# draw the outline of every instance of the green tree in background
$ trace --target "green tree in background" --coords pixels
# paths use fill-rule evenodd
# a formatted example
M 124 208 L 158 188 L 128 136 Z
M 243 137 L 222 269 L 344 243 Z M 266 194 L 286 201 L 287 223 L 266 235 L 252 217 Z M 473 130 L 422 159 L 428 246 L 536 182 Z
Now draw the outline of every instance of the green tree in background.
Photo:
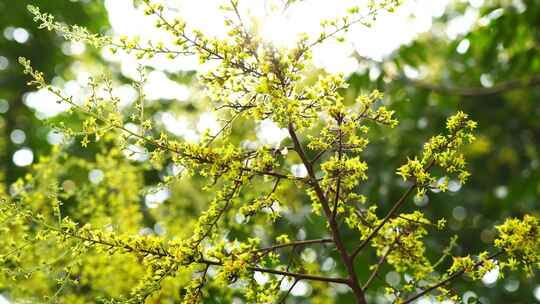
M 55 73 L 62 77 L 72 77 L 74 73 L 70 73 L 70 69 L 73 62 L 89 59 L 95 62 L 98 57 L 94 50 L 88 49 L 83 53 L 70 56 L 70 43 L 63 40 L 55 33 L 46 33 L 39 30 L 26 10 L 28 4 L 38 5 L 44 9 L 56 15 L 62 20 L 69 23 L 76 23 L 99 32 L 107 28 L 107 21 L 105 11 L 102 5 L 95 3 L 90 4 L 83 1 L 0 1 L 0 9 L 3 13 L 0 22 L 1 35 L 0 36 L 0 129 L 2 133 L 2 148 L 0 152 L 3 179 L 9 184 L 15 181 L 24 171 L 12 162 L 12 157 L 15 152 L 23 148 L 28 148 L 36 157 L 49 150 L 47 139 L 47 130 L 25 105 L 24 98 L 24 93 L 30 91 L 26 84 L 27 80 L 21 72 L 16 59 L 20 56 L 28 57 L 42 70 L 48 73 Z M 9 138 L 15 138 L 15 142 Z
M 343 16 L 323 22 L 320 36 L 301 36 L 293 48 L 275 47 L 259 36 L 256 22 L 243 13 L 242 3 L 234 0 L 222 8 L 229 37 L 213 38 L 183 22 L 181 14 L 156 2 L 145 0 L 138 4 L 168 40 L 107 36 L 102 6 L 56 1 L 29 6 L 30 16 L 21 6 L 6 24 L 6 57 L 9 74 L 22 78 L 6 88 L 3 147 L 4 179 L 0 209 L 0 287 L 4 297 L 17 301 L 64 303 L 114 302 L 143 303 L 396 303 L 431 302 L 532 303 L 535 273 L 540 265 L 540 230 L 536 204 L 540 188 L 538 177 L 538 111 L 535 106 L 540 64 L 537 53 L 539 6 L 519 1 L 493 1 L 471 5 L 455 2 L 435 22 L 433 29 L 379 62 L 354 54 L 365 69 L 346 78 L 317 69 L 311 61 L 311 49 L 331 39 L 348 43 L 343 35 L 349 28 L 367 25 L 382 13 L 399 8 L 400 1 L 369 1 L 366 6 L 351 7 Z M 140 61 L 165 57 L 173 65 L 184 56 L 196 56 L 202 65 L 209 62 L 214 66 L 206 73 L 166 73 L 168 79 L 189 86 L 193 93 L 185 100 L 144 96 L 152 69 L 139 66 L 136 76 L 126 80 L 113 65 L 110 72 L 96 71 L 80 93 L 72 96 L 57 75 L 67 79 L 77 77 L 62 53 L 70 50 L 84 42 L 88 49 L 76 60 L 97 64 L 100 52 L 122 53 Z M 50 93 L 69 110 L 41 123 L 21 102 L 28 76 L 32 87 Z M 175 134 L 170 128 L 180 115 L 194 121 L 212 108 L 220 124 L 192 138 Z M 469 31 L 453 36 L 441 34 L 455 19 L 473 12 L 479 16 Z M 40 156 L 27 170 L 14 166 L 11 159 L 24 143 Z M 264 143 L 264 125 L 272 125 L 282 137 L 276 144 Z M 39 50 L 25 45 L 48 37 L 47 56 L 25 53 Z M 46 145 L 47 133 L 54 129 L 65 138 L 59 145 Z M 128 102 L 121 91 L 134 93 Z M 22 67 L 14 65 L 19 54 Z M 488 282 L 495 272 L 499 280 Z M 50 31 L 34 32 L 37 26 Z M 299 2 L 288 1 L 284 9 Z
M 540 133 L 538 102 L 540 91 L 540 57 L 538 51 L 540 29 L 537 21 L 540 16 L 540 5 L 534 1 L 484 1 L 480 7 L 456 1 L 434 22 L 433 29 L 379 62 L 358 57 L 360 61 L 370 67 L 365 73 L 358 73 L 350 77 L 351 89 L 357 91 L 363 88 L 378 88 L 384 90 L 393 109 L 400 113 L 401 123 L 396 131 L 402 135 L 388 138 L 396 145 L 390 148 L 386 145 L 371 147 L 372 164 L 381 164 L 378 171 L 389 165 L 397 166 L 403 159 L 398 151 L 415 151 L 426 136 L 437 130 L 446 117 L 457 108 L 464 110 L 478 121 L 477 141 L 468 148 L 470 169 L 473 174 L 467 187 L 459 188 L 459 195 L 446 196 L 428 195 L 429 201 L 419 202 L 419 207 L 434 216 L 453 215 L 448 218 L 452 233 L 460 232 L 461 243 L 457 252 L 463 253 L 478 250 L 491 242 L 497 233 L 491 227 L 505 218 L 527 213 L 537 214 L 540 191 L 539 155 Z M 468 281 L 457 282 L 456 286 L 473 291 L 479 299 L 494 299 L 489 303 L 534 303 L 533 291 L 539 292 L 537 281 L 510 275 L 486 284 L 489 288 L 475 290 Z M 382 175 L 379 181 L 373 179 L 372 193 L 381 195 L 385 201 L 392 199 L 400 184 L 389 184 Z M 470 29 L 461 34 L 449 38 L 447 33 L 451 23 L 472 12 L 476 15 Z M 370 69 L 381 72 L 374 83 L 369 77 Z

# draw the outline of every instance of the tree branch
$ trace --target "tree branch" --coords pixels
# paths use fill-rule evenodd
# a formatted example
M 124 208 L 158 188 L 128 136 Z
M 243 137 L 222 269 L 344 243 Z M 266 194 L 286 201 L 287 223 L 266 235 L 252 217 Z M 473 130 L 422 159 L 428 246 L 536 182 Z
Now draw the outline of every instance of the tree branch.
M 418 185 L 415 183 L 409 187 L 409 188 L 392 207 L 385 217 L 377 227 L 369 234 L 367 238 L 363 240 L 361 244 L 354 250 L 351 256 L 353 260 L 368 243 L 376 236 L 379 231 L 394 215 L 398 210 L 406 201 L 413 192 Z
M 360 252 L 377 234 L 382 227 L 396 214 L 399 209 L 407 200 L 419 184 L 415 183 L 411 185 L 407 191 L 401 196 L 384 218 L 381 222 L 370 234 L 367 238 L 363 240 L 361 244 L 355 249 L 351 256 L 353 260 Z M 427 166 L 425 170 L 429 170 L 435 163 L 433 159 Z
M 316 177 L 313 165 L 308 158 L 299 140 L 292 123 L 289 123 L 288 128 L 289 134 L 293 142 L 296 151 L 306 168 L 310 182 L 316 193 L 317 197 L 321 204 L 324 212 L 329 224 L 331 233 L 343 263 L 349 275 L 348 284 L 351 288 L 354 294 L 358 304 L 367 304 L 364 293 L 361 288 L 358 282 L 357 275 L 354 268 L 352 260 L 345 247 L 341 237 L 339 228 L 336 221 L 332 216 L 332 210 L 330 209 L 329 202 Z
M 128 252 L 141 253 L 145 255 L 152 255 L 160 257 L 166 257 L 176 259 L 176 257 L 164 248 L 161 248 L 161 250 L 155 249 L 134 248 L 126 244 L 120 245 L 109 242 L 103 240 L 88 238 L 72 233 L 68 233 L 69 236 L 77 238 L 81 240 L 113 248 L 113 247 L 120 248 L 127 250 Z M 299 273 L 290 272 L 252 266 L 248 266 L 247 268 L 252 271 L 287 276 L 293 277 L 298 279 L 302 279 L 337 283 L 349 285 L 349 280 L 341 278 L 326 277 L 322 276 Z M 223 266 L 223 263 L 204 259 L 194 261 L 194 263 L 216 266 Z M 48 228 L 59 231 L 63 230 L 47 225 Z
M 272 251 L 286 247 L 293 246 L 303 246 L 311 244 L 315 244 L 330 243 L 334 241 L 331 239 L 322 238 L 324 239 L 317 239 L 300 241 L 296 241 L 282 244 L 276 245 L 269 247 L 258 249 L 252 252 L 259 252 Z
M 362 290 L 366 290 L 377 275 L 380 269 L 380 268 L 386 260 L 387 256 L 391 253 L 391 251 L 395 249 L 395 245 L 399 242 L 399 236 L 388 248 L 386 252 L 381 256 L 377 264 L 375 269 L 372 272 L 370 276 L 364 285 L 363 284 Z
M 248 266 L 247 268 L 252 271 L 286 276 L 293 277 L 299 279 L 313 280 L 316 281 L 330 282 L 342 284 L 349 284 L 349 281 L 347 279 L 339 278 L 328 277 L 322 276 L 291 272 L 287 271 L 283 271 L 266 268 L 262 268 L 253 266 Z M 196 262 L 197 263 L 206 264 L 216 266 L 223 266 L 223 264 L 219 262 L 207 260 L 202 259 Z
M 284 304 L 285 302 L 285 301 L 291 292 L 292 290 L 296 285 L 299 281 L 300 280 L 295 280 L 293 284 L 292 283 L 289 289 L 288 289 L 286 293 L 283 297 L 279 302 L 279 304 Z
M 431 286 L 412 297 L 406 300 L 406 301 L 402 303 L 405 304 L 411 303 L 417 299 L 440 287 L 441 287 L 452 281 L 465 273 L 465 269 L 462 269 L 440 282 Z M 493 254 L 486 259 L 490 260 L 493 259 L 502 254 L 504 253 L 502 251 Z M 474 266 L 474 268 L 476 268 L 482 265 L 484 261 L 478 261 Z
M 341 177 L 341 172 L 339 172 L 338 175 L 336 183 L 336 191 L 334 200 L 334 204 L 332 212 L 332 221 L 336 221 L 337 210 L 339 202 L 340 197 Z M 339 139 L 338 150 L 338 158 L 341 163 L 343 156 L 343 133 L 341 129 L 341 120 L 342 122 L 341 116 L 338 120 L 338 130 L 339 136 L 338 134 Z

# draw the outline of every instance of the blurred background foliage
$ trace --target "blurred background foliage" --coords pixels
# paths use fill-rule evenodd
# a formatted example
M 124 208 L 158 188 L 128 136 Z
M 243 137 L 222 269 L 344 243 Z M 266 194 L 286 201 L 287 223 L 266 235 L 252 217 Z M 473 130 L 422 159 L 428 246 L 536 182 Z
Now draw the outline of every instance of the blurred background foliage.
M 419 208 L 432 218 L 447 217 L 450 230 L 432 236 L 429 255 L 433 257 L 445 247 L 453 233 L 460 235 L 459 245 L 454 255 L 476 253 L 486 249 L 495 237 L 494 226 L 505 218 L 529 213 L 538 214 L 540 190 L 540 106 L 540 1 L 491 0 L 487 1 L 454 1 L 434 23 L 432 28 L 379 62 L 353 54 L 362 67 L 348 78 L 350 86 L 346 94 L 352 100 L 360 93 L 376 88 L 385 92 L 385 103 L 395 110 L 401 123 L 394 131 L 380 130 L 372 134 L 371 143 L 365 155 L 370 165 L 370 180 L 360 190 L 373 201 L 378 202 L 380 211 L 390 207 L 406 188 L 393 173 L 408 157 L 416 155 L 426 138 L 443 131 L 445 118 L 458 110 L 466 111 L 479 123 L 478 140 L 467 151 L 472 173 L 470 183 L 464 188 L 452 180 L 449 193 L 435 196 L 430 193 L 424 200 L 417 200 L 407 206 L 408 210 Z M 16 57 L 24 56 L 32 60 L 34 66 L 49 76 L 56 75 L 64 79 L 78 78 L 76 66 L 83 65 L 97 71 L 107 63 L 97 50 L 67 42 L 54 33 L 38 30 L 25 8 L 28 3 L 36 5 L 67 23 L 85 26 L 93 31 L 105 33 L 109 28 L 106 8 L 98 1 L 72 1 L 48 0 L 16 1 L 0 0 L 0 105 L 0 177 L 8 186 L 28 170 L 27 164 L 15 164 L 15 154 L 23 150 L 31 152 L 34 161 L 50 152 L 52 143 L 57 141 L 46 121 L 27 105 L 28 90 Z M 211 194 L 199 191 L 203 181 L 195 177 L 188 181 L 173 184 L 162 207 L 153 208 L 151 199 L 140 199 L 141 225 L 147 233 L 162 234 L 165 228 L 170 236 L 189 234 L 190 219 L 203 209 Z M 495 281 L 484 281 L 484 286 L 460 279 L 453 286 L 462 293 L 469 292 L 468 297 L 474 294 L 483 303 L 533 303 L 540 300 L 540 295 L 535 300 L 534 291 L 540 294 L 538 281 L 512 275 Z M 307 238 L 325 235 L 324 226 L 318 219 L 309 217 L 310 206 L 307 197 L 295 197 L 291 194 L 293 212 L 288 215 L 291 225 L 284 225 L 285 221 L 277 221 L 275 233 L 303 234 Z M 101 171 L 93 171 L 91 166 L 71 174 L 73 179 L 97 178 L 107 170 L 115 171 L 93 154 L 107 154 L 98 147 L 84 151 L 76 143 L 69 147 L 69 154 L 95 163 Z M 164 99 L 150 105 L 156 111 L 172 111 L 192 117 L 203 112 L 207 105 L 193 96 L 186 102 L 180 103 Z M 449 38 L 446 31 L 455 19 L 469 13 L 473 9 L 478 11 L 477 21 L 469 32 Z M 145 185 L 156 185 L 161 179 L 159 172 L 148 168 L 140 173 Z M 170 78 L 185 84 L 192 84 L 194 73 L 167 74 Z M 114 64 L 111 71 L 120 82 L 128 80 Z M 250 234 L 237 224 L 231 234 Z M 340 304 L 352 300 L 341 293 Z M 364 256 L 358 264 L 373 263 Z M 312 293 L 317 294 L 318 285 L 312 285 Z M 306 302 L 308 298 L 300 296 L 294 299 Z M 346 234 L 352 244 L 355 237 Z M 239 128 L 237 136 L 246 131 Z M 91 186 L 83 190 L 92 193 Z M 177 225 L 180 218 L 184 225 Z
M 25 95 L 30 89 L 25 85 L 28 80 L 22 73 L 16 58 L 23 56 L 32 60 L 37 67 L 48 75 L 57 75 L 67 77 L 74 77 L 70 69 L 74 63 L 82 61 L 99 62 L 100 58 L 98 53 L 94 50 L 87 48 L 85 52 L 73 54 L 70 44 L 54 33 L 39 30 L 26 9 L 27 4 L 34 4 L 55 15 L 63 22 L 85 26 L 94 31 L 101 32 L 108 28 L 108 21 L 106 11 L 102 4 L 92 1 L 55 1 L 39 0 L 17 1 L 1 0 L 0 5 L 1 16 L 0 21 L 0 123 L 2 146 L 0 154 L 1 171 L 8 183 L 13 181 L 24 172 L 24 168 L 16 166 L 12 161 L 13 154 L 22 148 L 30 148 L 34 155 L 42 155 L 51 148 L 46 138 L 49 131 L 25 104 Z
M 492 242 L 495 232 L 492 227 L 506 217 L 511 217 L 526 213 L 538 214 L 540 187 L 539 149 L 540 145 L 540 23 L 540 1 L 485 1 L 479 12 L 478 20 L 468 33 L 449 40 L 445 32 L 454 19 L 466 14 L 472 8 L 467 1 L 460 1 L 449 7 L 443 16 L 436 20 L 431 31 L 421 35 L 409 45 L 403 46 L 382 62 L 366 61 L 366 71 L 350 76 L 351 90 L 378 88 L 385 92 L 387 101 L 397 113 L 401 123 L 393 133 L 385 133 L 387 140 L 374 139 L 376 143 L 371 145 L 369 151 L 372 177 L 371 197 L 380 197 L 382 204 L 387 206 L 399 196 L 401 187 L 389 169 L 403 162 L 407 155 L 414 155 L 428 135 L 440 131 L 446 117 L 459 108 L 479 122 L 478 139 L 468 150 L 472 176 L 467 186 L 450 188 L 450 195 L 428 195 L 429 201 L 414 202 L 420 209 L 433 216 L 447 216 L 451 233 L 459 232 L 461 245 L 458 251 L 462 254 L 480 251 Z M 455 284 L 464 290 L 471 289 L 481 297 L 496 299 L 494 303 L 533 303 L 540 300 L 532 295 L 538 279 L 523 280 L 510 276 L 495 282 L 487 282 L 488 288 L 476 288 L 464 279 Z

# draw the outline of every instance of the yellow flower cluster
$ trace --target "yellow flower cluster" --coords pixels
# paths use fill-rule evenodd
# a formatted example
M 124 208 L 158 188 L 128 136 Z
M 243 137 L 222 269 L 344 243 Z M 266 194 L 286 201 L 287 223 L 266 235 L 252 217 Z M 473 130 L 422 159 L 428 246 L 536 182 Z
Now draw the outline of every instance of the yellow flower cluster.
M 459 150 L 464 144 L 471 143 L 475 138 L 472 133 L 476 127 L 476 123 L 468 119 L 468 115 L 460 111 L 448 119 L 446 126 L 449 134 L 433 136 L 424 146 L 422 154 L 420 158 L 408 159 L 406 164 L 400 167 L 397 172 L 405 181 L 412 181 L 417 187 L 419 196 L 422 196 L 428 188 L 437 188 L 442 191 L 447 191 L 448 176 L 456 175 L 460 183 L 464 184 L 470 174 L 466 169 L 466 163 L 463 155 Z M 431 174 L 430 171 L 434 166 L 440 167 L 447 175 L 442 183 L 436 183 L 439 178 Z

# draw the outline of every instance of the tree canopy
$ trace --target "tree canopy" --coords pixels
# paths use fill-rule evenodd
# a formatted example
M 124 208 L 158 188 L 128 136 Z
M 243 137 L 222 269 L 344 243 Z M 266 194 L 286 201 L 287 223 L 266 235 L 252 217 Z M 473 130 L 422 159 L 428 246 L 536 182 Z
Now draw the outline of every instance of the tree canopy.
M 261 21 L 251 17 L 243 1 L 231 0 L 220 6 L 226 34 L 213 36 L 192 26 L 172 3 L 148 0 L 136 1 L 133 8 L 154 24 L 155 37 L 116 35 L 110 31 L 104 7 L 96 3 L 21 2 L 12 7 L 14 13 L 1 21 L 5 40 L 0 40 L 0 120 L 2 169 L 0 195 L 0 291 L 5 300 L 60 303 L 402 303 L 530 303 L 540 299 L 540 287 L 535 276 L 540 266 L 540 231 L 537 206 L 540 186 L 538 150 L 540 113 L 535 105 L 540 91 L 540 60 L 538 52 L 540 5 L 518 1 L 455 1 L 433 19 L 431 29 L 382 58 L 372 58 L 355 49 L 351 55 L 359 64 L 349 75 L 322 68 L 313 60 L 314 52 L 333 43 L 350 44 L 348 32 L 360 27 L 368 29 L 381 17 L 398 10 L 408 1 L 372 0 L 350 6 L 334 18 L 321 20 L 319 32 L 298 35 L 292 45 L 280 45 L 266 39 Z M 179 71 L 150 64 L 155 58 L 169 66 L 184 64 L 196 60 L 197 71 Z M 52 114 L 41 113 L 35 102 L 46 99 L 57 101 L 59 109 Z M 284 12 L 304 4 L 304 0 L 277 2 L 272 12 Z M 110 61 L 115 55 L 131 59 L 129 68 Z M 167 83 L 171 91 L 161 92 L 149 84 Z

